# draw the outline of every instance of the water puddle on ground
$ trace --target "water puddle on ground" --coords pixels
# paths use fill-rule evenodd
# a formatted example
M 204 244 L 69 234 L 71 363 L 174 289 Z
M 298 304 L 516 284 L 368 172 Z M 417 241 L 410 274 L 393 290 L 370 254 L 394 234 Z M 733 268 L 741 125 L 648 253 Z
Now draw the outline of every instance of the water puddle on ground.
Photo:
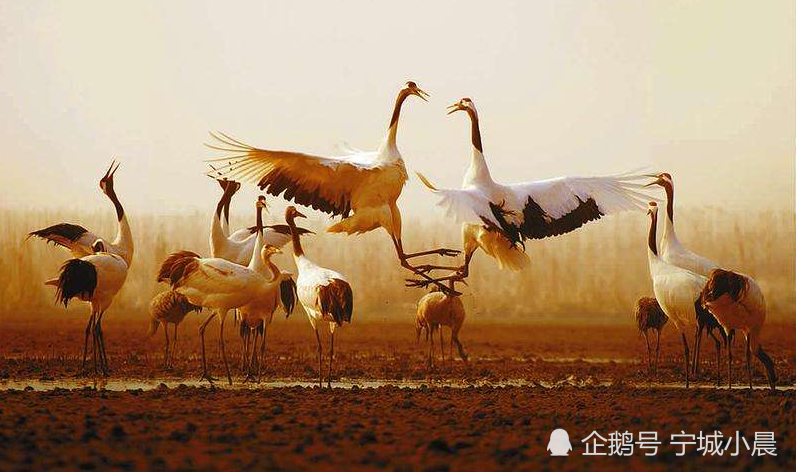
M 408 389 L 490 387 L 494 388 L 511 387 L 544 388 L 573 387 L 580 388 L 617 386 L 618 387 L 644 389 L 684 389 L 684 384 L 673 382 L 655 382 L 637 383 L 600 381 L 594 378 L 578 379 L 572 376 L 566 379 L 554 382 L 519 379 L 510 379 L 502 381 L 408 380 L 377 380 L 343 379 L 332 383 L 332 387 L 344 389 L 361 388 L 395 387 Z M 143 390 L 154 390 L 160 388 L 209 387 L 207 380 L 165 379 L 69 379 L 47 380 L 38 379 L 4 380 L 0 381 L 0 391 L 15 390 L 50 391 L 58 389 L 76 390 L 85 389 L 98 389 L 112 391 Z M 212 386 L 224 389 L 269 389 L 299 387 L 306 388 L 318 387 L 318 382 L 302 380 L 283 379 L 262 381 L 261 383 L 237 381 L 231 386 L 226 382 L 216 381 Z M 710 383 L 691 384 L 691 388 L 702 389 L 716 389 L 715 385 Z M 796 390 L 794 385 L 777 386 L 778 390 Z M 756 385 L 753 389 L 767 389 L 767 385 Z M 733 389 L 745 389 L 745 386 L 734 386 Z M 726 385 L 718 389 L 727 389 Z

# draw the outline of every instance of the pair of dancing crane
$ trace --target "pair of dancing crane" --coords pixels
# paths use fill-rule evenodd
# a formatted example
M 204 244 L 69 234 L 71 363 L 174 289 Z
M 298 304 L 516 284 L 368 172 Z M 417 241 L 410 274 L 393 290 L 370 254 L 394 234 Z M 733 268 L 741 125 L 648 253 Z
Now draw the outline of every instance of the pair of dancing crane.
M 460 251 L 442 248 L 406 253 L 402 242 L 401 213 L 396 203 L 409 176 L 396 142 L 400 113 L 407 98 L 415 96 L 427 101 L 428 94 L 410 81 L 398 92 L 385 138 L 376 151 L 361 151 L 349 148 L 343 156 L 326 156 L 255 148 L 221 133 L 212 135 L 218 142 L 209 146 L 227 154 L 215 160 L 220 164 L 211 174 L 235 187 L 238 182 L 254 184 L 268 193 L 343 219 L 326 229 L 333 233 L 359 234 L 382 227 L 390 236 L 401 265 L 416 276 L 406 281 L 409 286 L 424 287 L 434 283 L 445 294 L 457 295 L 454 283 L 468 277 L 470 260 L 479 248 L 497 261 L 501 268 L 519 270 L 529 263 L 523 244 L 526 239 L 540 239 L 570 232 L 602 216 L 629 210 L 645 209 L 650 197 L 643 192 L 642 180 L 659 176 L 628 174 L 600 177 L 564 177 L 506 185 L 493 181 L 483 152 L 478 113 L 472 99 L 464 98 L 449 107 L 449 112 L 466 111 L 471 125 L 472 156 L 461 189 L 436 188 L 423 174 L 417 176 L 439 199 L 439 205 L 462 225 L 464 260 L 461 265 L 412 264 L 417 257 L 433 255 L 456 257 Z M 133 244 L 124 212 L 112 190 L 114 168 L 108 170 L 100 185 L 116 207 L 120 233 L 112 244 L 76 225 L 61 224 L 32 233 L 69 248 L 77 258 L 64 264 L 59 279 L 48 282 L 57 285 L 58 298 L 65 303 L 76 296 L 93 304 L 84 347 L 84 368 L 89 334 L 93 334 L 95 368 L 108 372 L 101 326 L 102 315 L 123 283 L 132 258 Z M 256 247 L 247 268 L 238 262 L 228 268 L 218 259 L 203 259 L 192 253 L 175 253 L 162 265 L 160 278 L 168 280 L 195 305 L 216 309 L 223 327 L 226 311 L 247 305 L 241 296 L 234 300 L 234 283 L 226 296 L 189 287 L 189 282 L 209 287 L 209 274 L 231 276 L 239 272 L 251 277 L 252 293 L 279 280 L 275 270 L 258 273 L 257 266 L 270 267 L 267 252 L 274 253 L 273 245 L 263 243 L 265 228 L 258 222 Z M 317 332 L 316 321 L 328 321 L 333 334 L 334 326 L 350 320 L 353 292 L 343 276 L 308 260 L 300 247 L 300 234 L 292 220 L 303 215 L 291 206 L 286 215 L 298 269 L 297 294 Z M 105 284 L 101 272 L 112 265 L 118 266 Z M 445 276 L 431 275 L 438 270 L 451 272 Z M 221 335 L 222 356 L 227 364 Z M 273 290 L 263 290 L 272 297 Z M 318 337 L 320 374 L 320 341 Z

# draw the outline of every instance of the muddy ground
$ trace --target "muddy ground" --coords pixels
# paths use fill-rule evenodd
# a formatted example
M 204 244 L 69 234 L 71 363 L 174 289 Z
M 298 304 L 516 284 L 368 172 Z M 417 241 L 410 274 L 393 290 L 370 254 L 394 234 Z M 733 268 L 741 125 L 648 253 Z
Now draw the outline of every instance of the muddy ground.
M 367 469 L 419 470 L 536 469 L 565 464 L 565 468 L 611 469 L 631 466 L 662 470 L 672 467 L 791 468 L 796 460 L 796 392 L 667 388 L 648 388 L 650 380 L 668 385 L 682 380 L 682 345 L 673 331 L 664 332 L 658 375 L 650 376 L 646 370 L 644 341 L 631 326 L 590 326 L 466 325 L 461 335 L 471 362 L 438 360 L 433 371 L 426 366 L 426 344 L 416 344 L 412 323 L 360 323 L 338 330 L 335 341 L 335 375 L 340 385 L 365 384 L 366 379 L 411 380 L 415 388 L 384 387 L 323 390 L 299 387 L 229 390 L 218 382 L 216 387 L 179 387 L 115 392 L 90 389 L 38 391 L 20 390 L 26 382 L 53 385 L 77 372 L 84 328 L 78 319 L 64 317 L 46 322 L 2 322 L 0 342 L 0 470 L 105 469 L 237 469 L 253 466 L 259 469 L 329 470 L 345 466 Z M 145 323 L 108 320 L 104 326 L 113 379 L 142 379 L 155 387 L 163 379 L 174 385 L 198 378 L 199 364 L 195 317 L 181 326 L 174 369 L 162 369 L 163 332 L 147 339 Z M 316 343 L 308 323 L 299 317 L 276 320 L 270 330 L 265 380 L 313 381 L 317 374 Z M 775 432 L 778 457 L 752 458 L 747 450 L 736 457 L 702 457 L 694 445 L 685 457 L 676 457 L 668 437 L 683 430 L 687 433 L 722 431 L 726 437 L 739 431 L 752 442 L 755 430 Z M 664 443 L 657 457 L 585 457 L 582 441 L 593 429 L 605 437 L 612 431 L 657 431 Z M 780 386 L 793 386 L 796 376 L 796 326 L 770 324 L 763 335 L 764 345 L 776 363 Z M 545 450 L 550 432 L 559 426 L 568 430 L 574 449 L 569 458 L 550 458 Z M 704 341 L 701 384 L 712 382 L 716 365 L 711 341 Z M 216 325 L 207 332 L 213 373 L 221 378 Z M 231 360 L 237 365 L 240 343 L 231 322 L 226 337 Z M 744 381 L 742 342 L 735 345 L 735 380 Z M 522 381 L 527 387 L 492 387 L 504 381 Z M 762 368 L 755 364 L 755 385 L 764 385 Z M 483 386 L 453 389 L 444 385 L 463 383 Z M 236 385 L 243 383 L 235 364 Z

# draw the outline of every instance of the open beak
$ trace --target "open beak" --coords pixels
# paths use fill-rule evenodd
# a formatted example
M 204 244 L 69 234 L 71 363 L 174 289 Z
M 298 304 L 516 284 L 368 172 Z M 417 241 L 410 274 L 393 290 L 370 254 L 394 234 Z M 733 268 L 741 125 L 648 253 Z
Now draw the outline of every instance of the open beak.
M 108 179 L 112 179 L 116 171 L 119 167 L 120 163 L 118 163 L 114 159 L 103 177 L 103 180 Z
M 420 88 L 416 88 L 413 90 L 413 94 L 428 102 L 428 98 L 431 96 Z
M 449 115 L 457 111 L 464 110 L 464 108 L 458 102 L 455 104 L 451 105 L 447 107 L 448 110 L 447 115 Z

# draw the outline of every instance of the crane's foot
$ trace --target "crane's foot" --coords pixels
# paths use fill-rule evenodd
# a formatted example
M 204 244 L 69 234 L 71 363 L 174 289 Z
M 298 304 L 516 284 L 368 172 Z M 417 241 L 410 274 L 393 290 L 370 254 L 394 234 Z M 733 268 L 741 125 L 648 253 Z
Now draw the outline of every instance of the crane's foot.
M 206 380 L 211 384 L 212 384 L 219 379 L 212 377 L 209 373 L 205 372 L 200 378 L 200 381 L 205 380 Z
M 450 276 L 434 279 L 405 279 L 405 286 L 417 288 L 426 288 L 431 284 L 437 285 L 443 293 L 453 296 L 460 296 L 461 292 L 455 290 L 441 283 L 449 280 L 465 282 L 459 275 Z
M 436 249 L 416 252 L 402 255 L 406 259 L 430 255 L 439 255 L 445 257 L 455 257 L 462 253 L 460 250 L 451 249 L 447 248 L 440 248 Z
M 461 273 L 461 267 L 449 266 L 445 266 L 429 264 L 422 265 L 416 266 L 415 265 L 416 273 L 421 274 L 426 274 L 434 270 L 445 270 L 454 271 L 457 273 Z

